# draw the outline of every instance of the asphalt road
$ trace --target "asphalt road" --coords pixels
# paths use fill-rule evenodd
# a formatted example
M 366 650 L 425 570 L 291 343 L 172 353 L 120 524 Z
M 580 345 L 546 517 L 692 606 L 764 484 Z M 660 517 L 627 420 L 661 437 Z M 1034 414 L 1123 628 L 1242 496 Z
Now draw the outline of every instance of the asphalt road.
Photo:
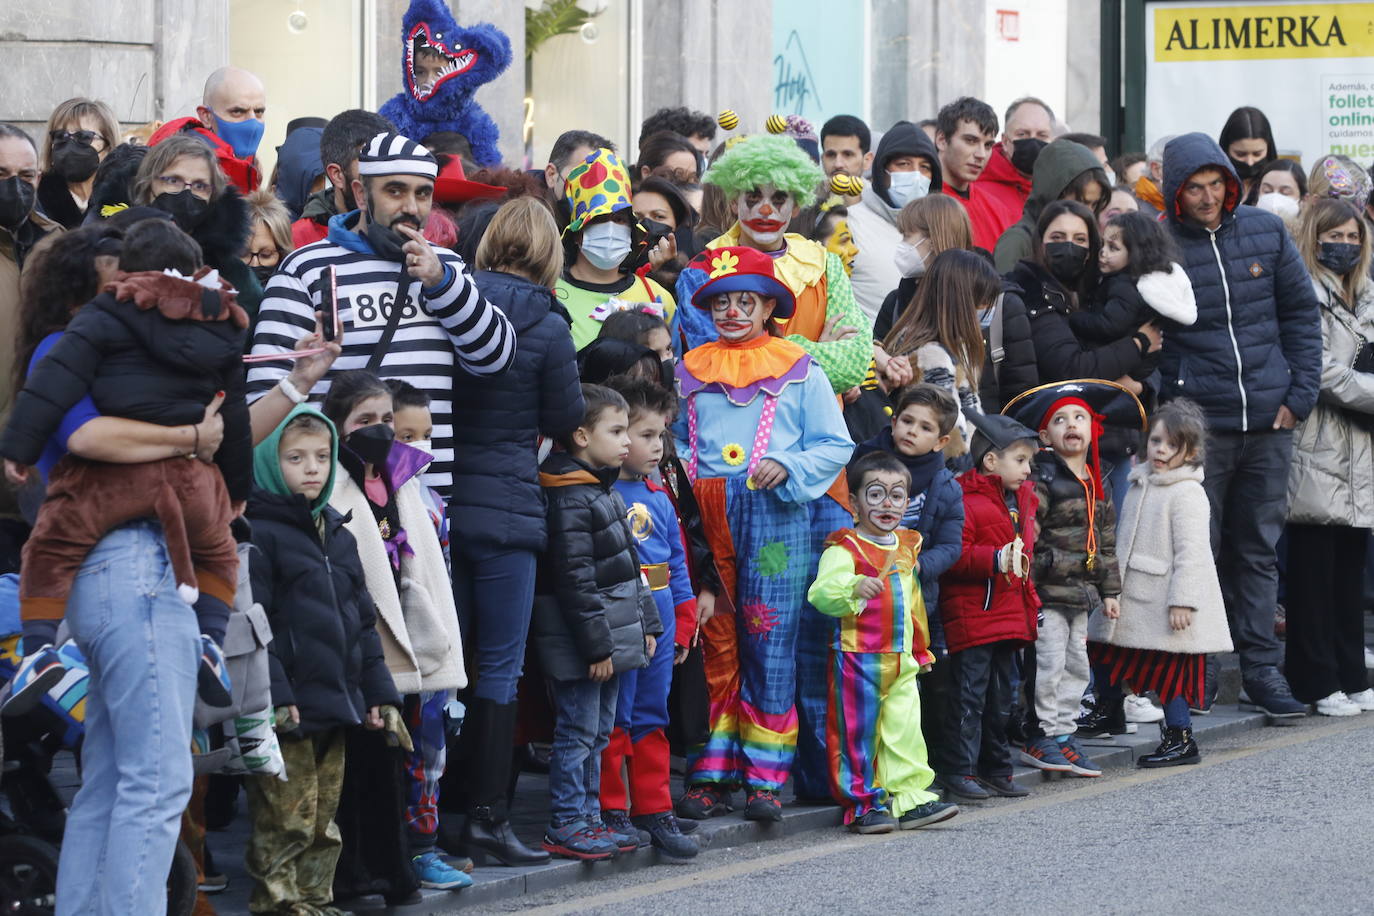
M 1153 771 L 1110 769 L 1101 779 L 1034 782 L 1032 797 L 966 806 L 959 816 L 935 828 L 863 838 L 838 829 L 804 833 L 775 842 L 706 852 L 693 864 L 652 868 L 471 909 L 489 912 L 726 914 L 745 913 L 890 913 L 1149 914 L 1205 913 L 1364 914 L 1374 911 L 1374 713 L 1347 719 L 1308 719 L 1293 727 L 1253 730 L 1203 746 L 1204 761 L 1196 766 Z

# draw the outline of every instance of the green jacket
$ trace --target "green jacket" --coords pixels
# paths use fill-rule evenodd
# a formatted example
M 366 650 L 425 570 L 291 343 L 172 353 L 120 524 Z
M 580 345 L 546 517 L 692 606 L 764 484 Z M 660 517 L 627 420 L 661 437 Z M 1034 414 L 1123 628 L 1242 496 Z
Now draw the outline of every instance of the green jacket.
M 1103 172 L 1103 182 L 1110 187 L 1101 163 L 1092 152 L 1080 144 L 1062 138 L 1052 142 L 1042 150 L 1035 163 L 1032 175 L 1032 188 L 1019 221 L 1007 229 L 998 240 L 994 254 L 996 269 L 1001 274 L 1008 274 L 1020 260 L 1032 257 L 1035 226 L 1044 209 L 1063 195 L 1066 188 L 1083 173 L 1095 169 Z
M 1088 530 L 1086 491 L 1074 474 L 1053 451 L 1043 449 L 1037 457 L 1035 489 L 1039 502 L 1036 517 L 1040 530 L 1034 546 L 1033 580 L 1043 605 L 1071 612 L 1090 611 L 1099 606 L 1104 598 L 1119 596 L 1121 589 L 1116 552 L 1116 515 L 1109 493 L 1097 501 L 1094 520 L 1097 550 L 1094 568 L 1088 571 L 1086 549 Z

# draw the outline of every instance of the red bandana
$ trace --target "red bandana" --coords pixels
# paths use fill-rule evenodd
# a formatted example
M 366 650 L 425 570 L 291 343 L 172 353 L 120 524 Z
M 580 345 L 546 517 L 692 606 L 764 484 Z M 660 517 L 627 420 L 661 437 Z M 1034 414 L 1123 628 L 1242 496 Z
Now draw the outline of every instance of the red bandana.
M 1040 421 L 1038 430 L 1042 432 L 1047 428 L 1055 413 L 1066 406 L 1077 406 L 1083 408 L 1091 418 L 1091 438 L 1087 463 L 1087 469 L 1094 485 L 1095 497 L 1101 499 L 1104 495 L 1101 477 L 1101 466 L 1099 452 L 1099 440 L 1103 434 L 1105 417 L 1095 412 L 1091 406 L 1083 399 L 1075 396 L 1067 396 L 1054 402 L 1048 409 Z

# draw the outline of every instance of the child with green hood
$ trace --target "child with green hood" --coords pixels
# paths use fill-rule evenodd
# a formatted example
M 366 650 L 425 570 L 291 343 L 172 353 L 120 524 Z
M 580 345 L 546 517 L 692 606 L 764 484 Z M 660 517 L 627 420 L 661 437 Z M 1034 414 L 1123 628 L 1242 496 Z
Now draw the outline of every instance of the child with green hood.
M 375 626 L 376 611 L 367 589 L 354 537 L 346 528 L 342 514 L 328 505 L 337 469 L 338 436 L 332 422 L 309 405 L 298 405 L 254 451 L 255 487 L 245 512 L 252 525 L 251 579 L 254 599 L 266 609 L 274 636 L 270 649 L 272 692 L 287 779 L 252 775 L 247 780 L 253 827 L 246 858 L 247 869 L 256 882 L 249 904 L 253 912 L 284 912 L 299 904 L 325 909 L 332 902 L 332 884 L 340 849 L 340 835 L 334 820 L 343 781 L 345 729 L 361 724 L 372 730 L 383 728 L 382 707 L 400 705 Z M 298 837 L 309 838 L 302 849 Z

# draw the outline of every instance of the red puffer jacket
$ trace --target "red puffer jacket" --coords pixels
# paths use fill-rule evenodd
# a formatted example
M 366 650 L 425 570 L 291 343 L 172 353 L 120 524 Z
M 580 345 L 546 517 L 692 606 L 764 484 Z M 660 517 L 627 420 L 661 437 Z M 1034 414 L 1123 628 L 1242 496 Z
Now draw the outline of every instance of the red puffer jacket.
M 1016 531 L 1004 500 L 1000 479 L 971 470 L 958 478 L 964 493 L 965 516 L 962 554 L 953 567 L 941 578 L 940 612 L 950 652 L 1003 640 L 1033 641 L 1036 637 L 1039 601 L 1030 579 L 1012 579 L 996 571 L 996 551 L 1016 538 Z M 1026 554 L 1032 554 L 1035 540 L 1034 522 L 1038 503 L 1032 482 L 1027 481 L 1018 489 L 1017 500 Z
M 202 125 L 196 117 L 185 117 L 168 122 L 158 129 L 149 139 L 148 146 L 154 146 L 166 139 L 184 132 L 193 134 L 208 144 L 214 152 L 216 159 L 230 182 L 246 195 L 257 189 L 261 182 L 261 174 L 256 157 L 238 158 L 230 145 Z

